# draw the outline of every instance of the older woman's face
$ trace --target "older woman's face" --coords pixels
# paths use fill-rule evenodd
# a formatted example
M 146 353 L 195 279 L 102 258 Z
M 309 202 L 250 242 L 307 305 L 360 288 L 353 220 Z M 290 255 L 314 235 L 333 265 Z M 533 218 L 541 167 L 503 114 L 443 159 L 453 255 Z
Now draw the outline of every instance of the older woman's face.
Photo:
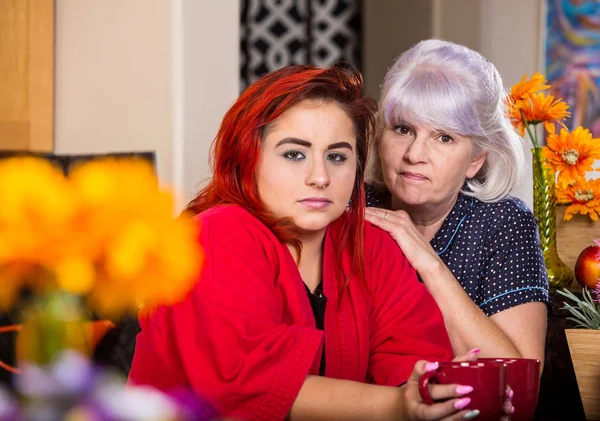
M 407 206 L 419 206 L 426 205 L 430 207 L 440 206 L 445 209 L 453 204 L 466 179 L 474 176 L 485 162 L 485 156 L 472 158 L 472 138 L 443 132 L 427 127 L 418 127 L 402 124 L 392 128 L 386 126 L 380 142 L 379 151 L 385 183 L 396 200 Z
M 305 100 L 288 109 L 272 124 L 263 140 L 262 149 L 256 176 L 258 191 L 261 199 L 269 211 L 279 218 L 290 217 L 300 229 L 308 233 L 321 233 L 333 221 L 342 215 L 347 206 L 353 190 L 357 170 L 356 139 L 352 121 L 341 107 L 333 102 L 328 102 Z

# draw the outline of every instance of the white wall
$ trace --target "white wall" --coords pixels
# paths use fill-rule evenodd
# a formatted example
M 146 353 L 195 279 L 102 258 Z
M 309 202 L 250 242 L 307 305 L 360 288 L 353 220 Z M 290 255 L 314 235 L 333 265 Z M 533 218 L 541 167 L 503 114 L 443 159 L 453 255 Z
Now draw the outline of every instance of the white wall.
M 482 26 L 481 11 L 484 3 L 486 3 L 490 0 L 432 0 L 432 31 L 432 37 L 447 39 L 460 44 L 465 45 L 477 51 L 480 51 Z
M 504 84 L 507 88 L 520 81 L 525 74 L 531 75 L 537 71 L 544 72 L 542 58 L 543 54 L 542 33 L 544 22 L 542 0 L 483 0 L 481 14 L 481 53 L 496 65 L 503 79 Z M 523 200 L 533 209 L 533 183 L 531 169 L 531 142 L 527 137 L 524 141 L 524 147 L 527 165 L 524 178 L 514 194 Z
M 183 9 L 184 13 L 184 41 L 183 45 L 184 61 L 184 133 L 183 186 L 188 199 L 211 174 L 207 165 L 208 161 L 209 147 L 218 129 L 224 114 L 238 96 L 240 87 L 240 70 L 239 55 L 240 32 L 239 25 L 240 19 L 239 0 L 200 1 L 196 0 L 185 0 Z
M 174 185 L 181 194 L 180 205 L 188 199 L 198 182 L 209 174 L 207 160 L 208 150 L 223 113 L 239 92 L 239 0 L 103 0 L 99 2 L 56 0 L 56 54 L 55 153 L 92 153 L 154 150 L 157 154 L 159 176 L 162 182 Z
M 100 2 L 57 0 L 56 5 L 55 153 L 94 153 L 120 151 L 155 150 L 158 155 L 158 166 L 160 177 L 169 180 L 172 169 L 172 133 L 171 100 L 172 88 L 171 49 L 170 0 L 104 0 Z

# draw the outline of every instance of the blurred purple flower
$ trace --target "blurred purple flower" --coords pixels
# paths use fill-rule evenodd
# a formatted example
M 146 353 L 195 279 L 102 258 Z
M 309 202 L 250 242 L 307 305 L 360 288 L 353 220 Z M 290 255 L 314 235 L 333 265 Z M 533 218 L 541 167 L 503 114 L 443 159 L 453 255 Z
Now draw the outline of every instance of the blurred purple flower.
M 18 403 L 7 391 L 0 389 L 0 421 L 14 421 L 20 419 L 19 412 Z
M 214 420 L 218 418 L 213 408 L 188 389 L 177 389 L 168 395 L 150 387 L 125 387 L 125 379 L 115 373 L 100 370 L 92 365 L 86 357 L 74 351 L 66 351 L 57 357 L 56 361 L 48 367 L 42 367 L 27 363 L 22 364 L 22 374 L 16 377 L 16 391 L 23 397 L 21 406 L 17 400 L 6 392 L 0 390 L 0 421 L 166 421 L 205 421 Z
M 592 291 L 594 296 L 594 301 L 600 304 L 600 282 L 598 282 L 596 286 Z M 600 281 L 600 277 L 596 280 Z

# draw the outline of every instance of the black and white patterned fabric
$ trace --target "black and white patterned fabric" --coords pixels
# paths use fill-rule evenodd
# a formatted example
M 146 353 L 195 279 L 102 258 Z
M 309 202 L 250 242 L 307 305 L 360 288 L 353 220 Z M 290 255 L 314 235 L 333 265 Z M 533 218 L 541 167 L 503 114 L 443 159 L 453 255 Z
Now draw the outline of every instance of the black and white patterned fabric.
M 431 245 L 473 301 L 489 316 L 518 305 L 530 302 L 549 302 L 547 273 L 541 250 L 537 223 L 533 214 L 523 201 L 512 196 L 496 203 L 485 203 L 460 193 L 458 199 L 449 215 L 430 242 Z M 367 206 L 384 207 L 384 203 L 389 203 L 389 192 L 378 189 L 372 186 L 366 186 Z
M 240 41 L 241 67 L 241 87 L 242 91 L 263 74 L 286 66 L 298 64 L 311 64 L 322 67 L 328 67 L 340 61 L 348 62 L 361 69 L 361 25 L 360 10 L 361 0 L 241 0 L 241 37 Z

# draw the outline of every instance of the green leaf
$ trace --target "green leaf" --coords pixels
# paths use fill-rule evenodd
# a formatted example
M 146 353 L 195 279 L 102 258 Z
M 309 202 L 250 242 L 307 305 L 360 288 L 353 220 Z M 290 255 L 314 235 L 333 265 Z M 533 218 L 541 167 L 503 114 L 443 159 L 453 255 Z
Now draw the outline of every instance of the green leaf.
M 585 286 L 582 292 L 582 300 L 573 293 L 566 289 L 556 291 L 561 295 L 572 301 L 575 306 L 565 302 L 564 306 L 561 309 L 569 312 L 573 317 L 566 318 L 576 323 L 576 327 L 579 327 L 591 329 L 600 329 L 600 306 L 594 302 L 593 297 L 589 290 Z

